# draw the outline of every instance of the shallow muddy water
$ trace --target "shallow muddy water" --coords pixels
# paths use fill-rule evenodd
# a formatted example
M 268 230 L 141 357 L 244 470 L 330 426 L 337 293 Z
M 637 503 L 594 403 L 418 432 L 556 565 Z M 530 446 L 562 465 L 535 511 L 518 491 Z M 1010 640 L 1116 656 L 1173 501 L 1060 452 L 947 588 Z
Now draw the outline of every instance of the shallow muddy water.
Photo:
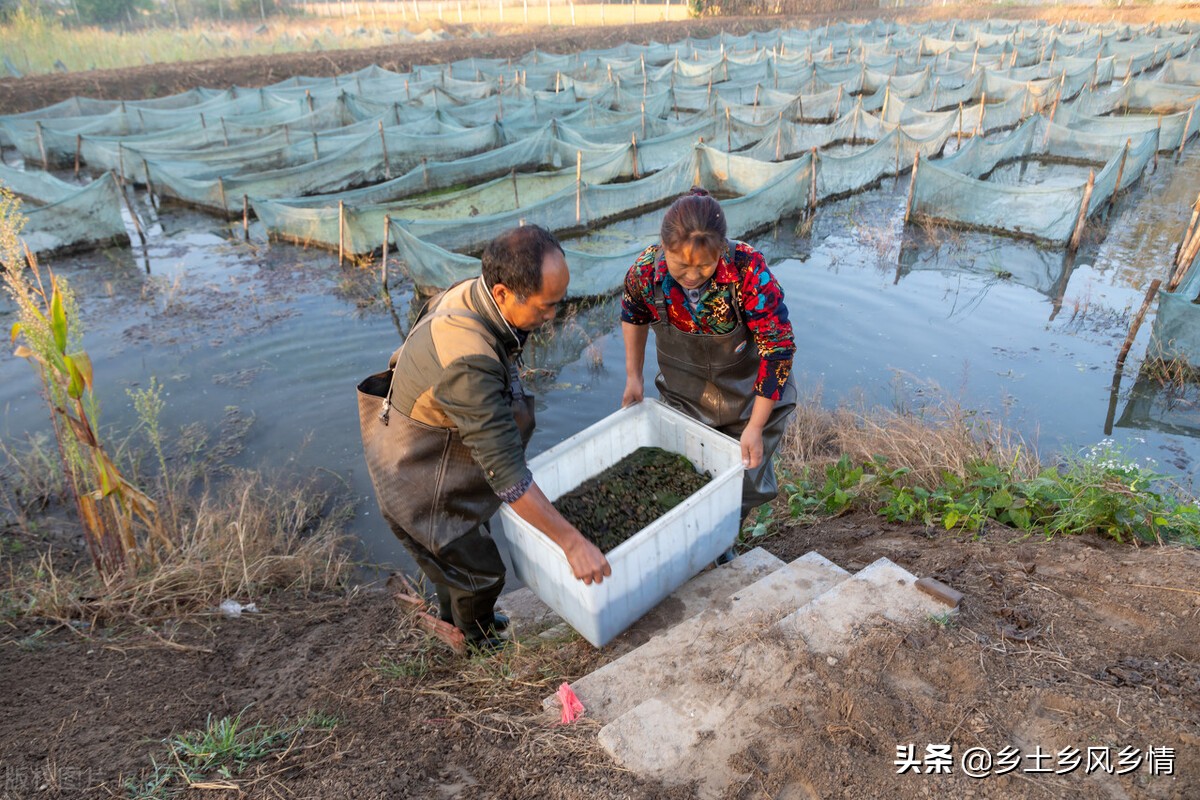
M 810 236 L 798 237 L 793 219 L 751 240 L 765 252 L 786 293 L 799 349 L 795 368 L 803 391 L 818 392 L 827 405 L 861 396 L 883 405 L 917 404 L 941 390 L 981 413 L 998 417 L 1036 440 L 1043 455 L 1084 449 L 1102 439 L 1111 414 L 1114 438 L 1133 457 L 1154 459 L 1162 470 L 1190 483 L 1195 471 L 1200 420 L 1188 392 L 1168 394 L 1140 381 L 1137 405 L 1126 409 L 1151 327 L 1149 318 L 1137 338 L 1116 405 L 1110 409 L 1114 360 L 1148 282 L 1165 275 L 1200 180 L 1200 147 L 1193 143 L 1180 164 L 1164 155 L 1157 170 L 1120 199 L 1099 243 L 1086 243 L 1076 257 L 999 236 L 902 226 L 908 176 L 867 193 L 820 207 Z M 316 470 L 345 479 L 361 503 L 353 530 L 363 540 L 364 558 L 387 565 L 409 563 L 378 514 L 361 456 L 354 389 L 359 379 L 383 369 L 409 323 L 410 298 L 400 274 L 393 269 L 391 303 L 380 300 L 374 268 L 339 268 L 333 253 L 268 242 L 254 224 L 245 244 L 240 227 L 185 209 L 166 207 L 149 228 L 149 245 L 52 260 L 80 297 L 105 427 L 115 442 L 137 422 L 126 390 L 146 386 L 153 376 L 166 387 L 165 430 L 198 422 L 211 430 L 245 428 L 230 450 L 234 463 L 298 476 Z M 529 453 L 539 453 L 618 408 L 624 380 L 617 298 L 571 307 L 554 327 L 537 335 L 527 351 L 528 378 L 538 397 L 538 426 Z M 31 366 L 18 358 L 0 357 L 0 437 L 15 448 L 30 434 L 50 430 Z M 602 235 L 622 248 L 650 239 L 660 219 L 654 214 L 607 227 Z M 1036 167 L 1025 180 L 1076 180 L 1079 168 Z M 0 299 L 0 323 L 12 326 L 12 302 Z M 653 355 L 646 367 L 646 390 L 653 395 Z M 137 196 L 138 209 L 151 216 L 145 195 Z M 1014 180 L 1014 173 L 999 173 L 992 180 Z

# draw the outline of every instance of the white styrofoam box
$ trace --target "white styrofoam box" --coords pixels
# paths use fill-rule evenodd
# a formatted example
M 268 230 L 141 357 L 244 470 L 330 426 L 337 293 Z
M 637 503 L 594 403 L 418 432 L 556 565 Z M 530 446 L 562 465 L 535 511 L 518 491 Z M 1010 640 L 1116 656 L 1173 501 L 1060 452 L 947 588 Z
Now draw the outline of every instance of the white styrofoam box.
M 613 573 L 600 584 L 587 585 L 575 578 L 562 549 L 504 504 L 500 513 L 513 567 L 518 578 L 593 645 L 601 648 L 729 548 L 736 540 L 742 494 L 743 468 L 739 443 L 652 398 L 614 413 L 531 460 L 530 465 L 535 481 L 552 502 L 642 446 L 654 446 L 685 455 L 700 471 L 712 474 L 712 481 L 606 555 Z

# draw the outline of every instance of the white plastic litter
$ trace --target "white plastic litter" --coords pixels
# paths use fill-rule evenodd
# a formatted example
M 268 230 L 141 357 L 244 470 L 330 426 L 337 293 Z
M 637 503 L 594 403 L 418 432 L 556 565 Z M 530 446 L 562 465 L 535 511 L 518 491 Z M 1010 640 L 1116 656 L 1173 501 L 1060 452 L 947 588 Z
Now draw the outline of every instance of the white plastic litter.
M 254 613 L 258 612 L 256 604 L 250 603 L 244 605 L 233 599 L 224 599 L 219 606 L 219 611 L 227 618 L 239 618 L 243 612 Z

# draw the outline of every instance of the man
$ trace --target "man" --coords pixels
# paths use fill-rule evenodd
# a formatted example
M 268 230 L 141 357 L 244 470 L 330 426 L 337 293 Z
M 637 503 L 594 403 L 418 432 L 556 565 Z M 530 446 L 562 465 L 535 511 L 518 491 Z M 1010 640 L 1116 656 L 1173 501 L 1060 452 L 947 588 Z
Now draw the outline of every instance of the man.
M 359 386 L 360 414 L 366 459 L 383 516 L 437 590 L 442 618 L 461 629 L 469 642 L 486 649 L 500 648 L 508 619 L 493 610 L 504 585 L 505 569 L 486 523 L 504 501 L 563 550 L 576 578 L 588 584 L 601 582 L 612 570 L 601 552 L 557 512 L 534 481 L 525 459 L 525 447 L 534 429 L 533 398 L 524 392 L 517 371 L 521 349 L 529 333 L 553 319 L 568 287 L 569 274 L 562 248 L 551 233 L 535 225 L 506 231 L 487 245 L 482 257 L 482 276 L 456 285 L 432 299 L 391 361 L 392 370 L 370 377 Z

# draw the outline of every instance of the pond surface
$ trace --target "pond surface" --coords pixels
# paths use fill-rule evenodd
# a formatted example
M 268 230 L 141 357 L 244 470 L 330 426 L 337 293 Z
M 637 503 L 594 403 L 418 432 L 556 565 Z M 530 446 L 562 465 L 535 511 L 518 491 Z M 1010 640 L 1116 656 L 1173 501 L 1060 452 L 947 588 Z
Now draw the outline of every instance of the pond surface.
M 785 290 L 799 348 L 795 367 L 802 389 L 829 405 L 858 398 L 888 406 L 909 405 L 942 392 L 1015 428 L 1037 443 L 1043 456 L 1084 449 L 1104 438 L 1109 418 L 1118 423 L 1111 435 L 1130 457 L 1149 458 L 1186 484 L 1195 476 L 1200 416 L 1187 392 L 1163 392 L 1153 381 L 1139 380 L 1135 405 L 1128 404 L 1150 329 L 1148 319 L 1135 343 L 1117 404 L 1110 404 L 1115 358 L 1150 280 L 1165 277 L 1200 181 L 1200 148 L 1193 143 L 1180 163 L 1163 155 L 1159 168 L 1118 201 L 1101 240 L 1085 244 L 1076 257 L 999 236 L 902 226 L 908 176 L 864 194 L 822 206 L 809 236 L 796 236 L 794 219 L 751 241 L 763 250 Z M 253 223 L 246 243 L 240 226 L 174 206 L 154 212 L 140 194 L 136 204 L 152 221 L 148 245 L 57 259 L 52 264 L 79 295 L 107 436 L 120 441 L 137 422 L 127 390 L 147 386 L 153 377 L 166 386 L 165 431 L 197 423 L 213 432 L 226 431 L 233 463 L 283 475 L 330 474 L 344 479 L 361 502 L 353 528 L 364 544 L 363 558 L 388 566 L 410 563 L 378 514 L 361 454 L 355 392 L 357 381 L 384 368 L 410 322 L 410 295 L 393 269 L 390 304 L 378 296 L 377 266 L 338 268 L 335 254 L 268 242 Z M 526 360 L 538 398 L 538 427 L 529 451 L 535 455 L 617 409 L 625 380 L 616 298 L 575 306 L 532 342 Z M 30 434 L 49 433 L 48 417 L 31 367 L 21 359 L 0 357 L 0 438 L 17 449 Z M 651 214 L 605 229 L 612 242 L 649 241 L 660 217 Z M 1043 184 L 1078 181 L 1080 168 L 1039 165 L 1025 174 Z M 0 299 L 0 323 L 10 328 L 14 311 L 7 297 Z M 651 395 L 654 356 L 650 356 L 646 384 Z M 992 179 L 1016 180 L 1019 166 Z

